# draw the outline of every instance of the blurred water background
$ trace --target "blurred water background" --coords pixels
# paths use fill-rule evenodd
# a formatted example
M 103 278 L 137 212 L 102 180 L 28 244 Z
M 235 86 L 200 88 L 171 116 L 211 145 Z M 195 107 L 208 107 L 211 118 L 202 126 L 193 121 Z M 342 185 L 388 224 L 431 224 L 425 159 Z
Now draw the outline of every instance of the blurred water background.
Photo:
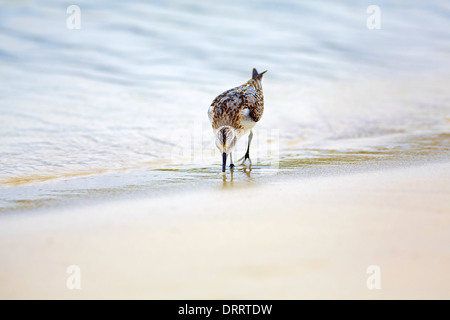
M 95 1 L 79 0 L 74 3 L 53 0 L 19 1 L 2 0 L 0 4 L 0 210 L 31 209 L 84 198 L 139 193 L 152 194 L 179 187 L 205 184 L 222 185 L 219 162 L 206 112 L 214 97 L 225 90 L 243 83 L 250 78 L 252 68 L 268 71 L 264 78 L 265 112 L 255 131 L 252 171 L 239 169 L 234 175 L 234 180 L 256 183 L 274 175 L 303 173 L 309 168 L 393 159 L 448 159 L 450 147 L 450 3 L 446 1 L 379 1 L 381 29 L 368 29 L 366 20 L 372 15 L 366 11 L 373 1 L 267 1 L 263 0 L 231 1 L 182 0 L 178 1 Z M 66 10 L 72 3 L 80 7 L 80 29 L 69 29 L 66 24 L 71 15 Z M 241 141 L 237 156 L 244 152 L 245 141 Z

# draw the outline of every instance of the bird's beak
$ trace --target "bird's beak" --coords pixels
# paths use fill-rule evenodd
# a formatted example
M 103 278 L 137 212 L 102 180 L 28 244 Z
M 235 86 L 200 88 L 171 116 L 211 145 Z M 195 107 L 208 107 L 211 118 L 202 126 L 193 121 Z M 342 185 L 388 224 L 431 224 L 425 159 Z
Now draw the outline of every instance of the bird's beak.
M 223 174 L 225 172 L 226 162 L 227 154 L 224 152 L 222 155 L 222 162 L 223 160 L 222 165 L 222 170 Z

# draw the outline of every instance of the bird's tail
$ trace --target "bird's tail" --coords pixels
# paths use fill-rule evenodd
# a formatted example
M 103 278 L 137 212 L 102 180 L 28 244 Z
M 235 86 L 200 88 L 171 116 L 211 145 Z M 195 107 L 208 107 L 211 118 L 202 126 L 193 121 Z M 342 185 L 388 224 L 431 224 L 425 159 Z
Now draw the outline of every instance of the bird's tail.
M 254 80 L 258 79 L 256 80 L 261 80 L 263 75 L 263 74 L 267 72 L 267 70 L 261 73 L 257 73 L 259 72 L 255 69 L 257 68 L 253 68 L 252 75 L 252 79 Z

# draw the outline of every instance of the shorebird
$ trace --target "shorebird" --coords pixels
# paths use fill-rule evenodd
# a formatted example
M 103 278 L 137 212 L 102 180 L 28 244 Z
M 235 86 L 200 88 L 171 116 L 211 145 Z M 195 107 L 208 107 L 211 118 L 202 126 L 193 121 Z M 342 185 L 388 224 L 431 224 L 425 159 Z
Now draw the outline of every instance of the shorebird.
M 232 156 L 232 151 L 239 139 L 249 131 L 247 150 L 244 156 L 237 161 L 241 161 L 240 165 L 244 164 L 248 158 L 250 165 L 252 164 L 249 154 L 250 146 L 253 136 L 252 129 L 262 116 L 264 108 L 264 100 L 261 82 L 263 74 L 267 72 L 258 73 L 254 67 L 251 79 L 242 85 L 224 92 L 214 99 L 208 111 L 208 115 L 215 137 L 215 144 L 222 154 L 222 173 L 225 173 L 227 155 L 230 154 L 230 169 L 234 167 Z

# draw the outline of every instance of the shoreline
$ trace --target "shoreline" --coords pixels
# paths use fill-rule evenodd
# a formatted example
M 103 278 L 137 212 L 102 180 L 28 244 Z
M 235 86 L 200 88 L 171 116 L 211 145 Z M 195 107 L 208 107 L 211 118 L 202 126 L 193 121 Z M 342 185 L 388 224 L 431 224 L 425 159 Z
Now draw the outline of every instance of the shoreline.
M 234 170 L 234 180 L 230 181 L 232 176 L 227 168 L 226 183 L 222 184 L 222 178 L 220 174 L 219 165 L 199 166 L 152 168 L 146 166 L 114 171 L 103 170 L 101 174 L 74 176 L 72 178 L 62 177 L 40 182 L 16 186 L 0 186 L 0 213 L 5 214 L 39 212 L 99 204 L 116 199 L 122 200 L 164 196 L 173 193 L 184 193 L 194 189 L 199 192 L 225 187 L 243 187 L 251 185 L 262 185 L 273 182 L 281 182 L 321 176 L 330 176 L 422 165 L 432 163 L 450 162 L 448 139 L 448 134 L 440 134 L 436 136 L 421 137 L 422 140 L 431 139 L 425 143 L 418 139 L 416 147 L 409 146 L 405 149 L 381 149 L 377 151 L 350 150 L 336 153 L 330 150 L 316 157 L 281 157 L 278 168 L 257 162 L 250 171 L 245 167 L 238 166 Z M 307 155 L 312 150 L 304 149 Z
M 120 200 L 74 208 L 62 208 L 36 214 L 2 216 L 0 227 L 0 297 L 7 299 L 25 298 L 50 299 L 106 298 L 169 299 L 341 299 L 449 299 L 450 238 L 450 209 L 447 198 L 450 193 L 450 162 L 374 171 L 274 182 L 249 188 L 233 188 L 222 191 L 202 191 L 139 199 Z M 66 289 L 66 267 L 77 264 L 81 270 L 82 290 Z M 370 290 L 366 287 L 367 267 L 375 264 L 381 268 L 381 290 Z

